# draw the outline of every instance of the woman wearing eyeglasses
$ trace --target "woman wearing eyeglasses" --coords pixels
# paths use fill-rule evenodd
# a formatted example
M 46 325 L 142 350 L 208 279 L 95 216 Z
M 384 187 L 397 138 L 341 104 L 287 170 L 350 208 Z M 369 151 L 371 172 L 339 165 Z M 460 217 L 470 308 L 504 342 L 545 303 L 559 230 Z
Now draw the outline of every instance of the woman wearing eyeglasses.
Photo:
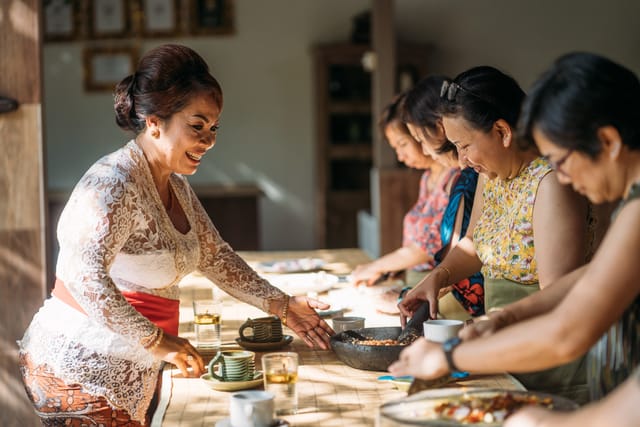
M 522 149 L 517 145 L 514 136 L 521 105 L 525 94 L 514 79 L 493 67 L 473 67 L 442 86 L 443 123 L 447 138 L 456 146 L 461 160 L 480 174 L 479 186 L 483 191 L 477 192 L 469 228 L 466 235 L 433 272 L 405 296 L 399 307 L 403 315 L 410 316 L 424 300 L 429 301 L 433 318 L 437 315 L 438 295 L 442 289 L 480 270 L 484 276 L 485 310 L 498 321 L 505 316 L 499 310 L 504 306 L 545 288 L 560 277 L 585 263 L 592 252 L 594 230 L 589 227 L 590 211 L 587 201 L 569 188 L 560 184 L 550 162 L 545 159 L 535 147 Z M 587 399 L 584 365 L 577 362 L 557 372 L 543 372 L 518 377 L 527 388 L 558 393 L 583 401 Z M 402 360 L 392 368 L 395 375 L 405 371 Z M 419 341 L 416 345 L 423 349 L 425 342 Z M 410 355 L 412 348 L 404 352 Z

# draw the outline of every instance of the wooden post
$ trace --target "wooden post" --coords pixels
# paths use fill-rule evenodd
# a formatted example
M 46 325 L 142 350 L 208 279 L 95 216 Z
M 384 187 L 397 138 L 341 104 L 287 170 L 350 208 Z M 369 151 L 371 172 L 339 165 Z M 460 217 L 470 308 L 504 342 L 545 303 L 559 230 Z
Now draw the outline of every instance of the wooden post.
M 46 256 L 44 163 L 42 131 L 41 50 L 40 18 L 42 1 L 36 0 L 22 0 L 18 2 L 0 2 L 0 14 L 2 21 L 0 35 L 0 50 L 2 57 L 0 64 L 0 96 L 9 97 L 18 101 L 19 106 L 17 110 L 0 115 L 0 176 L 0 295 L 0 424 L 4 427 L 32 426 L 41 425 L 28 399 L 21 380 L 17 363 L 18 351 L 16 340 L 21 338 L 33 315 L 41 305 L 46 294 Z

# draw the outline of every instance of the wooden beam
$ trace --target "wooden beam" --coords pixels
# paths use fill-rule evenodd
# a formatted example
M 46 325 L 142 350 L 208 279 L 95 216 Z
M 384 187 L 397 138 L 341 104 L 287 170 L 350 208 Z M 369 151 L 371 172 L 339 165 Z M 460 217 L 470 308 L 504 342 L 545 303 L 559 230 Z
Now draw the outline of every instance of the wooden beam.
M 395 154 L 381 136 L 377 126 L 381 112 L 395 94 L 396 68 L 396 39 L 394 25 L 394 7 L 393 0 L 372 0 L 372 44 L 376 60 L 376 64 L 373 71 L 372 86 L 372 98 L 373 134 L 373 164 L 375 168 L 396 167 L 395 160 Z
M 25 393 L 18 368 L 18 348 L 15 341 L 21 338 L 33 315 L 41 305 L 46 294 L 45 274 L 45 246 L 44 162 L 42 133 L 41 80 L 41 39 L 40 28 L 41 0 L 0 1 L 0 15 L 2 19 L 0 35 L 0 48 L 3 58 L 0 62 L 0 95 L 12 98 L 19 102 L 18 110 L 0 115 L 0 160 L 0 252 L 0 424 L 4 427 L 41 425 Z

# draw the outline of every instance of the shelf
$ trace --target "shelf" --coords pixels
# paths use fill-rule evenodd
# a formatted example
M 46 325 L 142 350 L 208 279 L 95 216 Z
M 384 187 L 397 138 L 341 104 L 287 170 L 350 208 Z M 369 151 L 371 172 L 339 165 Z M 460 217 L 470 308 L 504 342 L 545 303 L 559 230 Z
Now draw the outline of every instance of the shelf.
M 333 160 L 348 160 L 352 159 L 361 160 L 368 160 L 372 159 L 372 150 L 371 143 L 362 143 L 354 144 L 348 141 L 342 142 L 334 141 L 329 147 L 329 157 Z

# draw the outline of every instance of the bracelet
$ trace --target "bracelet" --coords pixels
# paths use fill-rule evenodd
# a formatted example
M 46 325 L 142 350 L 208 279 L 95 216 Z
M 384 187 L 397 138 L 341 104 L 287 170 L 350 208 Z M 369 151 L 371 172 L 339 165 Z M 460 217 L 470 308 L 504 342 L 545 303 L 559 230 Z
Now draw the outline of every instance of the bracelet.
M 156 333 L 156 337 L 152 344 L 149 346 L 144 348 L 148 351 L 152 352 L 156 349 L 162 340 L 164 335 L 164 333 L 163 329 L 159 328 L 158 329 Z
M 401 302 L 407 292 L 412 289 L 410 286 L 406 286 L 402 288 L 398 296 L 397 301 L 398 303 Z
M 287 321 L 288 308 L 289 306 L 290 296 L 287 295 L 286 299 L 283 305 L 282 312 L 281 316 L 280 317 L 282 324 L 287 325 L 286 321 Z

